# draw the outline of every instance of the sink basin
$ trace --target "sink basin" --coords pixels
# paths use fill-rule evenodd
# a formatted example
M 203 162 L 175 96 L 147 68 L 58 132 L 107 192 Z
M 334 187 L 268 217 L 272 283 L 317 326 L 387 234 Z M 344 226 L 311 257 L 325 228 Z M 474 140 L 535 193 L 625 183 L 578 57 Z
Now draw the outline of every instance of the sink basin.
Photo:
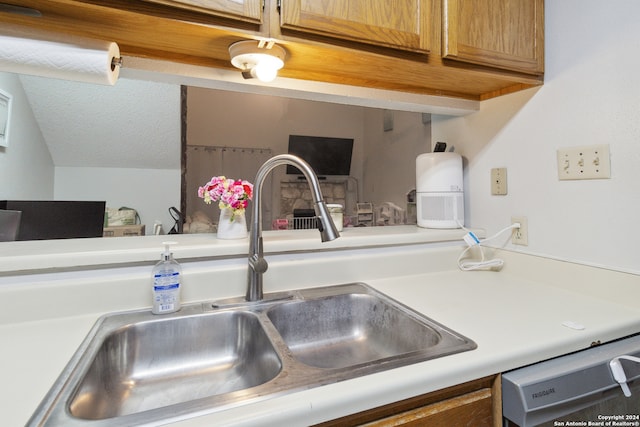
M 420 321 L 413 315 L 399 308 L 374 295 L 353 293 L 308 300 L 284 303 L 274 307 L 268 311 L 268 316 L 296 359 L 310 366 L 321 368 L 346 368 L 427 350 L 435 347 L 441 342 L 442 336 L 436 329 Z
M 111 314 L 104 316 L 97 322 L 29 421 L 28 426 L 102 427 L 156 425 L 185 419 L 268 398 L 399 367 L 476 348 L 474 342 L 361 283 L 306 289 L 266 295 L 263 301 L 247 302 L 239 298 L 211 303 L 185 304 L 179 312 L 161 316 L 153 315 L 147 310 Z
M 89 419 L 103 419 L 145 411 L 253 387 L 268 381 L 278 374 L 282 366 L 279 358 L 255 315 L 245 312 L 222 312 L 208 316 L 190 316 L 158 321 L 143 321 L 123 326 L 106 334 L 70 402 L 69 411 L 75 417 Z

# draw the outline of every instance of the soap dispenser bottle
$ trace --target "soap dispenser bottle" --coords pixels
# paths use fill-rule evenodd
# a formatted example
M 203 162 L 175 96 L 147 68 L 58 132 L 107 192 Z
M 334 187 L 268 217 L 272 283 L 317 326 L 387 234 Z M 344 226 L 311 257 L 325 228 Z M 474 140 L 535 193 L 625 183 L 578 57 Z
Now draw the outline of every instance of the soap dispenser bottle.
M 170 245 L 178 244 L 175 242 L 162 242 L 165 248 L 160 260 L 154 267 L 152 271 L 152 277 L 153 281 L 152 286 L 153 303 L 152 314 L 165 314 L 178 311 L 180 308 L 181 266 L 173 259 L 173 255 L 170 249 Z

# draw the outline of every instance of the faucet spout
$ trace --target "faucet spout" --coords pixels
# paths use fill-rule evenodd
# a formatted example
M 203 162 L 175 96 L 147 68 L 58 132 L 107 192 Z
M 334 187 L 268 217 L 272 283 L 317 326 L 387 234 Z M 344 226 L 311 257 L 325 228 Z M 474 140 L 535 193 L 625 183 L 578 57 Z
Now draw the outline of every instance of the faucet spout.
M 302 159 L 294 155 L 282 154 L 273 157 L 265 162 L 260 168 L 257 173 L 254 185 L 254 195 L 250 233 L 249 234 L 248 275 L 246 301 L 257 301 L 263 299 L 263 273 L 267 271 L 268 265 L 264 258 L 263 247 L 261 214 L 262 210 L 262 186 L 269 173 L 277 166 L 288 164 L 295 166 L 302 171 L 310 187 L 314 203 L 314 208 L 318 221 L 317 220 L 322 242 L 334 240 L 340 236 L 332 220 L 322 196 L 319 182 L 313 169 Z

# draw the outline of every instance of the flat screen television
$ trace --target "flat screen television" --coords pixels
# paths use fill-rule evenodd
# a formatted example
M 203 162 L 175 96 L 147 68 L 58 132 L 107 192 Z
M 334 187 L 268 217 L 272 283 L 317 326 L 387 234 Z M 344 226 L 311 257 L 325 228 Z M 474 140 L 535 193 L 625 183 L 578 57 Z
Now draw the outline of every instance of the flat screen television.
M 351 163 L 354 139 L 344 138 L 291 135 L 289 137 L 288 153 L 300 157 L 308 163 L 318 176 L 349 176 Z M 294 175 L 302 175 L 302 172 L 294 166 L 287 165 L 287 174 Z
M 0 209 L 21 211 L 21 219 L 16 239 L 20 241 L 54 239 L 102 237 L 104 224 L 105 206 L 105 201 L 47 201 L 1 200 Z

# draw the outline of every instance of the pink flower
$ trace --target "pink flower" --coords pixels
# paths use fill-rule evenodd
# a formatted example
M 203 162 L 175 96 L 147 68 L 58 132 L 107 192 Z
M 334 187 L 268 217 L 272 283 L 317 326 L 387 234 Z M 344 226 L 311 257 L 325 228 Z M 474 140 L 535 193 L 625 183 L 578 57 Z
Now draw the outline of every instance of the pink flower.
M 253 192 L 253 186 L 250 182 L 243 180 L 237 180 L 229 179 L 224 176 L 214 176 L 208 183 L 198 188 L 198 196 L 204 199 L 204 203 L 218 202 L 220 209 L 229 208 L 233 210 L 232 221 L 236 215 L 244 212 L 248 205 L 249 200 L 252 200 Z

